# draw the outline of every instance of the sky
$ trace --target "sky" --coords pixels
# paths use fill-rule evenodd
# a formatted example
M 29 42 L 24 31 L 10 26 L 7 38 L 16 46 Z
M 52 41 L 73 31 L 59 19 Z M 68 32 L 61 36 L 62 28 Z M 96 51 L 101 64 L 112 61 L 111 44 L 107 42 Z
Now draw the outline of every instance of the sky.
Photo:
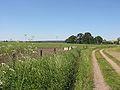
M 108 40 L 113 40 L 119 37 L 120 37 L 120 0 L 0 0 L 0 40 L 27 40 L 33 38 L 33 40 L 63 40 L 65 39 L 71 35 L 75 35 L 82 32 L 82 33 L 89 32 L 93 34 L 93 36 L 95 36 L 99 35 L 103 37 Z

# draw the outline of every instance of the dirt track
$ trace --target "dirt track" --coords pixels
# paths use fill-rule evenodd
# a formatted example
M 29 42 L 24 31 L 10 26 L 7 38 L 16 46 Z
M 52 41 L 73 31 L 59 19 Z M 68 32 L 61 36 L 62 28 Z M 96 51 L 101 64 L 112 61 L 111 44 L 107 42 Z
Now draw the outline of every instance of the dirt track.
M 94 77 L 94 82 L 95 88 L 94 86 L 93 90 L 109 90 L 109 86 L 105 83 L 102 73 L 98 64 L 95 54 L 96 50 L 95 49 L 92 53 L 92 61 L 93 65 Z
M 103 49 L 101 50 L 100 51 L 101 55 L 110 63 L 115 71 L 119 74 L 120 74 L 120 67 L 108 57 L 103 53 Z
M 110 51 L 106 50 L 105 51 L 115 58 L 120 61 L 120 52 L 117 52 L 109 50 Z

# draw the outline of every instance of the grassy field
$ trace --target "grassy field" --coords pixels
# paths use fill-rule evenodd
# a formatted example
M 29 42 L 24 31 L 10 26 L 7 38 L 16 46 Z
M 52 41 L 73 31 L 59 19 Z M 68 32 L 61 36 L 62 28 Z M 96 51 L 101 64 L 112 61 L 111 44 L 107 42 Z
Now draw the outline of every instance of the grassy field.
M 0 89 L 5 90 L 93 90 L 94 85 L 93 76 L 93 69 L 91 59 L 91 54 L 94 49 L 110 48 L 117 47 L 119 46 L 111 45 L 85 45 L 75 44 L 55 43 L 23 43 L 13 42 L 11 43 L 0 43 L 0 49 L 1 47 L 0 56 L 0 60 L 4 59 L 1 57 L 5 57 L 6 61 L 8 58 L 8 63 L 1 63 L 0 66 Z M 102 57 L 98 51 L 96 55 L 102 71 L 103 71 L 104 76 L 107 83 L 111 86 L 113 90 L 117 90 L 120 86 L 119 84 L 120 82 L 120 77 L 112 68 Z M 77 46 L 77 48 L 69 51 L 62 52 L 55 54 L 51 54 L 46 56 L 40 57 L 36 51 L 42 48 L 59 48 L 68 47 L 71 46 Z M 18 57 L 22 57 L 23 58 L 11 58 L 11 54 L 16 53 L 18 56 L 18 52 L 22 55 Z M 30 56 L 35 55 L 35 58 Z M 8 57 L 6 59 L 6 56 L 10 56 Z M 32 53 L 35 52 L 37 53 Z
M 16 55 L 16 59 L 21 59 L 23 60 L 27 58 L 39 58 L 40 56 L 40 49 L 47 48 L 51 48 L 49 49 L 55 48 L 59 48 L 63 49 L 63 47 L 76 46 L 80 46 L 82 49 L 82 45 L 67 44 L 61 43 L 24 43 L 12 42 L 8 42 L 6 43 L 0 43 L 0 61 L 7 62 L 12 61 L 13 57 L 13 53 L 14 54 Z M 51 53 L 51 50 L 48 51 L 50 52 L 44 52 L 43 50 L 43 53 L 48 53 L 46 54 L 53 53 L 54 50 L 53 49 Z
M 46 44 L 46 43 L 39 44 L 33 43 L 35 44 L 29 43 L 0 43 L 2 49 L 3 46 L 4 48 L 2 52 L 1 50 L 1 54 L 6 53 L 10 53 L 19 48 L 19 50 L 28 50 L 30 49 L 34 51 L 34 49 L 41 48 L 61 47 L 74 46 L 78 46 L 78 48 L 66 52 L 50 55 L 40 58 L 26 58 L 24 61 L 20 59 L 21 60 L 15 60 L 15 63 L 10 62 L 6 64 L 4 63 L 0 64 L 0 88 L 4 90 L 80 90 L 78 89 L 85 90 L 92 90 L 93 84 L 92 71 L 91 73 L 88 71 L 91 71 L 91 62 L 90 57 L 91 53 L 91 49 L 89 49 L 87 45 L 83 45 L 67 44 L 59 44 L 50 43 Z M 92 44 L 91 47 L 93 47 Z M 86 54 L 87 52 L 87 56 Z

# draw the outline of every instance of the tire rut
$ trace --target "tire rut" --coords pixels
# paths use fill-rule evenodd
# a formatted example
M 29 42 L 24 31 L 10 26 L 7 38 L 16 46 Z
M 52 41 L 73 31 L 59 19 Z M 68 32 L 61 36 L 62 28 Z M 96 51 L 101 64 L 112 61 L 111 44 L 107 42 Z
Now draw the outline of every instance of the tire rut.
M 106 56 L 103 52 L 104 49 L 100 50 L 101 55 L 109 62 L 114 70 L 119 74 L 120 74 L 120 68 L 113 60 Z
M 94 77 L 94 82 L 95 88 L 94 86 L 93 90 L 110 90 L 109 87 L 104 80 L 102 73 L 99 66 L 96 58 L 95 53 L 97 50 L 94 50 L 92 53 L 92 61 L 93 65 Z

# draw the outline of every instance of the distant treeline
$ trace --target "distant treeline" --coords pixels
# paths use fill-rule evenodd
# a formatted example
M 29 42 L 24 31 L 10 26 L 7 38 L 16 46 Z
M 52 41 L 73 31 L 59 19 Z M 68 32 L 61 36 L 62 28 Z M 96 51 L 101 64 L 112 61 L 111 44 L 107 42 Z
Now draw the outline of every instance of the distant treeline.
M 98 36 L 94 37 L 91 33 L 87 32 L 86 33 L 82 34 L 84 33 L 80 33 L 76 35 L 73 35 L 69 37 L 64 41 L 67 43 L 71 43 L 84 44 L 120 44 L 120 38 L 119 38 L 115 41 L 108 41 L 104 39 L 102 38 L 104 37 Z
M 65 43 L 65 41 L 10 41 L 4 40 L 6 41 L 0 41 L 1 42 L 18 42 L 25 43 L 23 42 L 32 43 Z
M 87 32 L 86 33 L 82 34 L 84 33 L 80 33 L 75 36 L 75 35 L 70 36 L 70 37 L 65 40 L 66 43 L 72 43 L 85 44 L 102 44 L 103 42 L 103 38 L 100 36 L 93 37 L 91 33 Z
M 64 41 L 56 41 L 58 40 L 54 41 L 10 41 L 6 40 L 4 41 L 0 41 L 1 42 L 18 42 L 25 43 L 23 42 L 32 43 L 66 43 L 81 44 L 120 44 L 120 37 L 116 39 L 118 40 L 114 41 L 108 41 L 104 39 L 102 38 L 104 37 L 98 36 L 94 37 L 90 32 L 85 32 L 87 33 L 82 34 L 84 33 L 80 33 L 76 35 L 72 35 L 69 37 Z

